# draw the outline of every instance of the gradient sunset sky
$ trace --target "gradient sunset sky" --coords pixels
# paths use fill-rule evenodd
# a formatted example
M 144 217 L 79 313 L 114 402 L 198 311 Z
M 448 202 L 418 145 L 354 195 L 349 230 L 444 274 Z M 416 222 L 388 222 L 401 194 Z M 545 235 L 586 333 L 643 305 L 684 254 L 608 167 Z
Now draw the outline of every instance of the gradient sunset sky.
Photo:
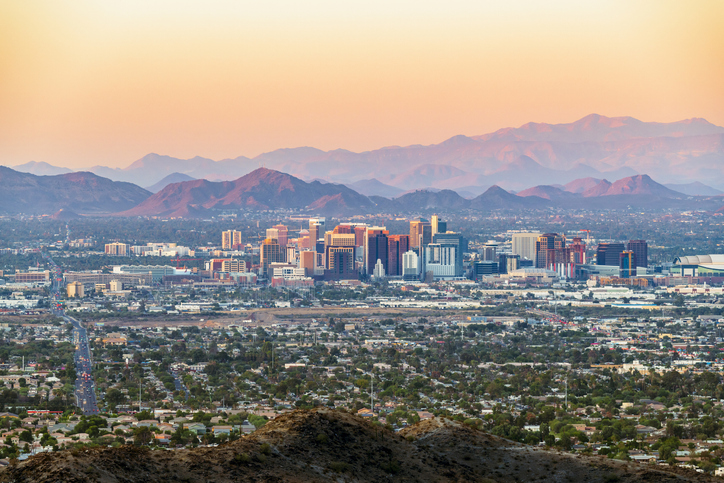
M 217 159 L 262 153 L 284 147 L 312 146 L 326 150 L 340 148 L 361 151 L 384 146 L 437 143 L 457 134 L 475 135 L 529 122 L 570 122 L 591 113 L 666 122 L 699 116 L 724 126 L 724 1 L 611 0 L 607 1 L 334 1 L 223 1 L 143 0 L 103 1 L 0 1 L 0 164 L 12 166 L 34 160 L 74 168 L 104 165 L 122 168 L 151 151 L 185 158 L 197 155 Z

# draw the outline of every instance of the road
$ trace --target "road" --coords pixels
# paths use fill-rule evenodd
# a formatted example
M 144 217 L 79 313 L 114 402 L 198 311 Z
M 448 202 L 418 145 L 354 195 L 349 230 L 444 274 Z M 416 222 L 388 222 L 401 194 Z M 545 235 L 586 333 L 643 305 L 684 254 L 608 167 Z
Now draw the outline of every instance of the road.
M 77 405 L 85 415 L 99 414 L 96 398 L 94 381 L 92 375 L 92 361 L 88 343 L 86 329 L 82 327 L 77 320 L 67 315 L 63 315 L 64 319 L 73 325 L 73 338 L 76 345 L 76 352 L 74 357 L 76 370 L 75 392 Z
M 65 314 L 61 302 L 60 291 L 62 287 L 62 272 L 49 255 L 42 254 L 51 267 L 52 279 L 52 293 L 51 310 L 56 316 L 61 317 L 73 326 L 73 342 L 76 346 L 74 361 L 76 369 L 75 394 L 76 400 L 76 406 L 80 408 L 85 415 L 99 414 L 95 391 L 95 386 L 92 374 L 92 361 L 88 341 L 86 329 L 82 327 L 79 321 Z
M 185 385 L 183 385 L 178 375 L 175 371 L 170 371 L 170 373 L 173 377 L 174 378 L 175 390 L 178 391 L 184 391 L 186 400 L 190 399 L 189 398 L 189 392 Z

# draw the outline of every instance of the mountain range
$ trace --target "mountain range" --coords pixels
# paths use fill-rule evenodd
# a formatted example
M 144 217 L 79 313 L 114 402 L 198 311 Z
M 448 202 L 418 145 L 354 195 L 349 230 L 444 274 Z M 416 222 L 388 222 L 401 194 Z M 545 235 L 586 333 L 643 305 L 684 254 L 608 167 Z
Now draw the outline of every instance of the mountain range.
M 429 145 L 394 146 L 358 153 L 341 149 L 325 151 L 310 147 L 281 149 L 250 158 L 242 156 L 216 161 L 201 157 L 182 159 L 150 153 L 123 169 L 94 166 L 87 170 L 116 181 L 126 181 L 145 186 L 153 185 L 173 173 L 180 173 L 192 178 L 219 181 L 235 180 L 259 167 L 285 172 L 303 180 L 322 180 L 334 183 L 352 185 L 357 182 L 380 183 L 384 185 L 359 189 L 369 196 L 394 196 L 387 186 L 403 191 L 431 187 L 478 195 L 493 185 L 518 192 L 534 185 L 563 185 L 580 178 L 615 179 L 646 173 L 655 173 L 658 182 L 685 185 L 705 181 L 708 186 L 690 188 L 698 195 L 711 195 L 711 189 L 724 191 L 724 128 L 698 118 L 668 123 L 645 122 L 629 117 L 609 117 L 593 114 L 574 122 L 561 124 L 529 123 L 517 128 L 506 128 L 487 134 L 472 137 L 457 135 L 441 143 Z M 35 174 L 62 174 L 51 170 L 68 170 L 41 163 L 26 163 L 15 168 Z
M 373 195 L 365 196 L 344 185 L 317 181 L 307 182 L 288 174 L 266 168 L 260 168 L 233 181 L 216 182 L 200 179 L 169 183 L 155 194 L 130 183 L 112 181 L 86 172 L 61 174 L 53 176 L 36 176 L 0 166 L 0 190 L 9 195 L 0 199 L 0 213 L 52 214 L 56 218 L 76 217 L 80 215 L 109 214 L 128 217 L 209 217 L 224 211 L 250 211 L 287 210 L 330 216 L 344 216 L 381 213 L 398 214 L 433 212 L 444 213 L 458 213 L 470 210 L 481 213 L 499 210 L 517 211 L 556 208 L 585 209 L 623 208 L 630 207 L 660 209 L 677 208 L 715 210 L 724 204 L 723 196 L 693 197 L 670 189 L 656 182 L 647 175 L 637 175 L 610 182 L 604 179 L 583 178 L 564 185 L 539 185 L 514 194 L 494 184 L 476 197 L 466 198 L 455 191 L 446 189 L 412 190 L 392 198 Z
M 115 182 L 88 172 L 77 172 L 45 176 L 38 176 L 13 170 L 9 168 L 0 166 L 0 213 L 51 214 L 66 210 L 65 217 L 70 213 L 83 213 L 92 214 L 117 212 L 134 207 L 149 197 L 151 193 L 133 184 L 124 182 Z
M 610 182 L 606 180 L 582 179 L 562 187 L 542 185 L 514 194 L 495 185 L 470 200 L 451 190 L 415 190 L 393 198 L 362 195 L 344 185 L 314 181 L 309 183 L 288 174 L 264 168 L 260 168 L 232 182 L 216 182 L 197 180 L 171 184 L 133 208 L 117 214 L 121 216 L 144 216 L 177 217 L 210 216 L 213 210 L 267 210 L 294 209 L 331 216 L 340 215 L 382 213 L 461 212 L 470 209 L 482 214 L 493 210 L 537 210 L 553 207 L 598 209 L 604 207 L 618 208 L 631 205 L 652 208 L 663 208 L 698 203 L 698 207 L 717 210 L 724 202 L 720 197 L 700 197 L 693 201 L 691 197 L 674 191 L 656 182 L 646 175 L 639 175 Z
M 202 215 L 212 209 L 219 210 L 230 209 L 271 210 L 308 208 L 317 212 L 338 215 L 373 211 L 375 206 L 370 199 L 343 185 L 338 185 L 316 181 L 309 183 L 287 174 L 265 168 L 260 168 L 233 181 L 214 182 L 202 179 L 170 184 L 135 207 L 118 214 L 122 216 L 144 216 L 181 217 Z

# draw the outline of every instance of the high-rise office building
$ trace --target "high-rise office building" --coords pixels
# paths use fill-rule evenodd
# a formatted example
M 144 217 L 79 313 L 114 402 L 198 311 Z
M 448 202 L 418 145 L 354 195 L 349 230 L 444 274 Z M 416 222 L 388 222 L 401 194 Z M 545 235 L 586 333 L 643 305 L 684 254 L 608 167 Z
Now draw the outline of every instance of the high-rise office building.
M 619 265 L 620 275 L 621 278 L 630 278 L 636 276 L 637 272 L 636 256 L 634 252 L 629 250 L 624 250 L 626 251 L 621 252 Z
M 459 271 L 457 262 L 458 256 L 458 247 L 453 244 L 430 243 L 422 248 L 423 258 L 423 273 L 431 272 L 434 279 L 448 279 L 462 277 L 462 266 Z
M 648 246 L 646 240 L 629 240 L 627 244 L 627 249 L 634 252 L 637 267 L 648 267 Z
M 222 231 L 222 250 L 228 250 L 235 249 L 241 247 L 242 243 L 242 235 L 241 231 L 233 230 Z
M 275 228 L 269 228 L 267 229 L 266 230 L 266 237 L 264 238 L 277 240 L 278 243 L 279 241 L 279 231 Z M 280 246 L 282 246 L 280 242 Z
M 580 237 L 574 237 L 573 242 L 569 245 L 570 251 L 571 262 L 577 264 L 586 264 L 586 245 Z
M 489 276 L 499 274 L 499 262 L 489 261 L 477 261 L 473 263 L 473 277 L 475 281 L 479 281 L 485 276 Z
M 462 277 L 464 273 L 463 259 L 464 253 L 467 249 L 467 242 L 460 233 L 452 232 L 447 232 L 445 233 L 438 233 L 433 238 L 432 243 L 440 245 L 442 247 L 447 247 L 451 246 L 455 248 L 454 273 L 454 277 Z M 425 264 L 427 259 L 422 259 Z M 423 269 L 427 272 L 427 267 Z
M 428 222 L 420 220 L 410 222 L 410 248 L 419 248 L 432 242 L 432 225 Z
M 433 215 L 430 222 L 431 224 L 432 234 L 433 236 L 438 233 L 438 227 L 439 219 L 438 215 Z
M 289 263 L 298 263 L 298 251 L 296 247 L 294 246 L 287 246 L 286 249 L 286 253 L 285 260 Z
M 403 254 L 403 271 L 402 275 L 404 280 L 414 280 L 419 279 L 420 268 L 419 263 L 419 258 L 416 252 L 409 250 Z
M 620 255 L 625 250 L 624 243 L 599 243 L 597 249 L 596 254 L 597 258 L 596 263 L 597 265 L 618 266 L 620 261 Z
M 336 233 L 332 231 L 327 231 L 324 235 L 324 242 L 325 246 L 346 246 L 355 247 L 356 242 L 356 238 L 354 233 Z
M 285 252 L 282 251 L 277 239 L 265 239 L 260 246 L 260 256 L 261 274 L 266 275 L 269 269 L 270 263 L 284 263 L 284 256 Z
M 546 233 L 538 237 L 535 246 L 536 258 L 536 268 L 544 268 L 548 269 L 557 263 L 564 263 L 570 261 L 565 250 L 566 246 L 565 237 L 556 233 Z
M 521 259 L 525 259 L 532 260 L 535 264 L 536 256 L 536 243 L 541 233 L 514 233 L 512 236 L 512 254 L 520 255 Z
M 337 225 L 333 231 L 336 234 L 355 234 L 355 247 L 362 247 L 364 243 L 364 234 L 368 226 L 367 224 L 363 223 L 348 222 Z
M 309 225 L 310 247 L 316 247 L 316 243 L 325 232 L 325 218 L 310 218 L 309 221 Z
M 430 222 L 431 226 L 431 235 L 433 236 L 438 233 L 447 233 L 447 222 L 440 220 L 439 215 L 433 215 Z
M 299 253 L 299 267 L 304 268 L 305 270 L 306 276 L 310 276 L 314 275 L 315 267 L 316 251 L 306 250 Z
M 483 261 L 497 261 L 497 252 L 498 244 L 495 242 L 487 242 L 479 251 L 480 259 Z
M 338 280 L 343 280 L 356 279 L 358 275 L 355 267 L 354 246 L 328 246 L 326 256 L 329 265 L 325 271 L 325 279 Z
M 364 247 L 364 238 L 367 228 L 367 224 L 364 225 L 357 225 L 354 227 L 355 241 L 355 247 Z
M 338 249 L 345 248 L 341 251 L 348 252 L 351 256 L 352 263 L 354 262 L 355 246 L 355 235 L 352 233 L 335 233 L 332 231 L 325 232 L 324 243 L 324 247 L 325 261 L 324 266 L 328 269 L 332 269 L 330 257 L 330 254 L 339 251 Z
M 366 274 L 371 275 L 373 272 L 378 258 L 385 268 L 385 272 L 387 272 L 388 256 L 388 240 L 387 236 L 390 232 L 384 227 L 368 227 L 365 234 L 364 247 L 364 269 Z
M 288 240 L 288 227 L 282 224 L 279 224 L 272 227 L 277 230 L 277 238 L 281 247 L 283 248 L 287 246 Z
M 387 275 L 391 277 L 403 275 L 403 255 L 410 250 L 410 246 L 409 235 L 388 235 L 388 265 Z
M 498 274 L 507 274 L 519 268 L 518 263 L 521 256 L 508 253 L 502 253 L 498 255 Z

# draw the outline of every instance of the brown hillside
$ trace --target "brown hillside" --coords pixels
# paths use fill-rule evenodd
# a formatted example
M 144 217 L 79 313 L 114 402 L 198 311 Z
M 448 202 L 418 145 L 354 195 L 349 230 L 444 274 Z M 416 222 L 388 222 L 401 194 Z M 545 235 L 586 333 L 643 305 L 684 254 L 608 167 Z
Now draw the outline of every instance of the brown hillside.
M 308 207 L 332 213 L 337 213 L 351 210 L 363 212 L 370 209 L 373 205 L 367 197 L 363 196 L 343 185 L 325 184 L 317 182 L 307 183 L 302 180 L 284 173 L 264 168 L 260 168 L 234 181 L 214 182 L 203 179 L 170 184 L 134 208 L 117 214 L 121 216 L 191 216 L 187 207 L 194 206 L 199 213 L 203 209 L 243 209 L 256 210 L 300 208 Z
M 717 481 L 708 476 L 684 470 L 621 462 L 595 457 L 584 457 L 547 451 L 507 441 L 447 420 L 433 419 L 396 433 L 382 429 L 353 415 L 328 409 L 296 411 L 277 418 L 256 432 L 237 441 L 213 448 L 171 451 L 151 451 L 128 446 L 115 449 L 98 449 L 41 454 L 0 471 L 0 482 L 182 482 L 356 482 L 379 481 L 420 482 L 439 482 L 588 481 L 593 482 L 616 481 L 624 482 L 645 481 Z

